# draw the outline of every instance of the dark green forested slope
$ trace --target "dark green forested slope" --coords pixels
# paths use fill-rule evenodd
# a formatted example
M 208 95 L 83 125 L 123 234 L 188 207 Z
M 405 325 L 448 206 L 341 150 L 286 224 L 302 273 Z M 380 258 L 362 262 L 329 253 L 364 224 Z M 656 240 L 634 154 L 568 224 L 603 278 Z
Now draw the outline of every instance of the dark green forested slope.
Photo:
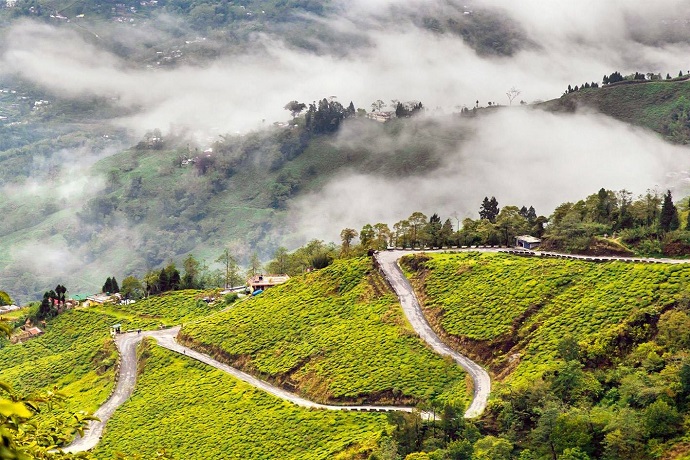
M 470 120 L 448 124 L 432 120 L 407 119 L 384 125 L 370 120 L 348 119 L 343 128 L 356 130 L 359 134 L 355 141 L 340 142 L 333 136 L 306 132 L 300 129 L 271 128 L 263 132 L 229 137 L 213 145 L 214 154 L 197 163 L 182 163 L 200 155 L 196 150 L 176 146 L 175 140 L 164 137 L 160 145 L 148 145 L 144 140 L 139 146 L 102 159 L 85 176 L 77 175 L 73 179 L 95 184 L 86 200 L 66 203 L 53 193 L 6 195 L 0 201 L 0 211 L 4 217 L 0 225 L 0 272 L 4 288 L 21 300 L 39 298 L 47 285 L 65 282 L 71 292 L 91 290 L 112 274 L 110 266 L 125 274 L 142 275 L 152 268 L 191 252 L 212 263 L 229 241 L 239 241 L 244 246 L 243 257 L 248 257 L 251 248 L 267 259 L 278 244 L 293 245 L 286 222 L 286 209 L 289 202 L 303 193 L 314 191 L 344 169 L 355 170 L 385 176 L 403 177 L 427 172 L 441 165 L 444 150 L 456 148 L 468 136 Z M 81 262 L 68 281 L 51 278 L 40 278 L 15 253 L 32 241 L 41 241 L 70 253 L 70 258 Z M 12 156 L 12 176 L 17 180 L 28 180 L 33 173 L 32 164 L 51 161 L 37 153 L 28 155 L 34 146 L 21 147 L 24 153 Z M 389 151 L 381 152 L 376 146 L 376 139 L 384 136 L 391 140 Z M 247 264 L 247 260 L 240 258 L 239 264 Z

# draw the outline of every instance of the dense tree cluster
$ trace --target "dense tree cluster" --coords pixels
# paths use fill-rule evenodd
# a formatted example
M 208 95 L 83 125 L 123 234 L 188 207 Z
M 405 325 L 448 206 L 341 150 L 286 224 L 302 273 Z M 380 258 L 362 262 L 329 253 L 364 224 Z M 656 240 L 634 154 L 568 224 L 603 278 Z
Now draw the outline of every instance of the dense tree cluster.
M 398 101 L 395 107 L 395 114 L 397 118 L 407 118 L 413 116 L 424 109 L 422 103 L 416 101 L 404 103 Z
M 598 88 L 599 84 L 595 82 L 591 82 L 591 83 L 586 82 L 581 85 L 580 86 L 576 85 L 573 87 L 570 85 L 568 85 L 567 89 L 564 93 L 564 94 L 568 94 L 579 91 L 580 90 L 592 88 Z
M 527 233 L 542 236 L 547 219 L 543 216 L 537 216 L 534 206 L 526 207 L 506 206 L 501 210 L 495 197 L 485 197 L 480 206 L 480 220 L 474 220 L 469 218 L 462 220 L 462 228 L 455 229 L 451 218 L 442 219 L 436 212 L 429 217 L 418 211 L 413 213 L 406 219 L 396 222 L 391 229 L 386 223 L 365 224 L 359 233 L 355 229 L 346 228 L 341 231 L 341 255 L 345 257 L 365 253 L 369 250 L 385 249 L 390 246 L 401 247 L 441 247 L 484 244 L 499 245 L 512 245 L 516 236 Z M 359 244 L 354 246 L 353 241 L 359 236 Z M 460 220 L 455 218 L 459 228 Z
M 357 114 L 353 102 L 347 108 L 334 99 L 329 100 L 325 98 L 316 103 L 316 102 L 310 104 L 305 115 L 305 126 L 307 130 L 316 134 L 324 134 L 333 133 L 337 131 L 342 121 L 346 118 L 353 117 Z
M 616 83 L 624 80 L 624 77 L 617 71 L 615 71 L 609 75 L 604 75 L 602 82 L 605 85 Z
M 319 240 L 312 240 L 304 246 L 290 253 L 285 247 L 280 247 L 275 251 L 273 259 L 266 265 L 265 269 L 267 273 L 276 274 L 287 274 L 291 276 L 295 276 L 311 270 L 324 268 L 331 264 L 338 255 L 336 246 L 332 244 L 327 244 Z
M 144 281 L 147 294 L 157 294 L 180 289 L 181 285 L 181 278 L 180 273 L 173 262 L 170 262 L 167 266 L 159 271 L 154 271 L 150 272 L 145 276 Z
M 108 277 L 105 282 L 102 288 L 102 292 L 104 293 L 111 294 L 119 293 L 120 289 L 116 279 L 113 275 L 113 277 Z
M 597 193 L 575 203 L 568 202 L 560 205 L 555 209 L 549 220 L 549 225 L 545 235 L 545 242 L 549 248 L 570 251 L 584 251 L 596 244 L 596 237 L 616 235 L 618 241 L 643 254 L 651 255 L 655 254 L 678 255 L 690 253 L 690 233 L 686 230 L 687 224 L 681 229 L 679 212 L 673 201 L 670 190 L 663 195 L 655 190 L 649 190 L 635 200 L 627 190 L 615 192 L 601 188 Z
M 65 302 L 67 289 L 62 285 L 58 284 L 55 289 L 44 293 L 42 301 L 41 301 L 37 315 L 37 319 L 42 320 L 53 318 L 58 315 L 60 308 Z

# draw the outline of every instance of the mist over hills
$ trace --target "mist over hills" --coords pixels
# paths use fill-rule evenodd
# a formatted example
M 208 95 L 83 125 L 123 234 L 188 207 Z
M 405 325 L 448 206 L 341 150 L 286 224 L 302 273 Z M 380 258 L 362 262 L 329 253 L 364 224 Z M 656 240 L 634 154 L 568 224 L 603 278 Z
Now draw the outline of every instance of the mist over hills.
M 98 289 L 106 276 L 138 274 L 191 252 L 212 262 L 225 245 L 232 245 L 244 263 L 255 249 L 266 260 L 279 244 L 294 248 L 309 238 L 337 240 L 340 228 L 396 219 L 417 210 L 474 217 L 482 196 L 494 195 L 503 203 L 531 204 L 546 215 L 561 201 L 576 199 L 603 187 L 641 192 L 650 187 L 673 188 L 677 197 L 685 194 L 687 138 L 667 131 L 671 119 L 687 108 L 688 82 L 675 82 L 651 96 L 617 88 L 575 94 L 546 104 L 547 111 L 509 105 L 504 93 L 513 86 L 522 91 L 515 104 L 557 98 L 568 83 L 596 80 L 614 70 L 678 74 L 688 54 L 686 3 L 668 0 L 654 6 L 627 2 L 547 4 L 543 2 L 455 1 L 319 2 L 194 2 L 117 2 L 22 2 L 0 8 L 0 211 L 0 281 L 15 299 L 31 300 L 59 281 L 73 292 Z M 374 100 L 422 101 L 427 109 L 423 116 L 383 125 L 364 119 L 348 119 L 335 135 L 302 137 L 299 130 L 272 126 L 291 118 L 282 106 L 294 99 L 307 103 L 331 97 L 369 111 Z M 181 162 L 211 149 L 213 161 L 207 169 Z M 464 107 L 484 107 L 474 119 L 452 116 Z M 652 109 L 668 103 L 668 111 Z

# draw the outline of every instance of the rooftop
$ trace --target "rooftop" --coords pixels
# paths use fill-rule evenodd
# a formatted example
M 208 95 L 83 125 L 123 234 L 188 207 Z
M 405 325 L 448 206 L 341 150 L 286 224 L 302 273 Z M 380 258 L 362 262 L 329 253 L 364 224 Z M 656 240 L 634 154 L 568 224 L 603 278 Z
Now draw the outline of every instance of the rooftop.
M 250 278 L 247 283 L 249 286 L 260 285 L 274 285 L 283 283 L 287 281 L 290 277 L 286 274 L 270 274 L 268 275 L 256 275 Z
M 527 243 L 541 243 L 541 239 L 534 237 L 530 235 L 523 235 L 517 237 L 517 240 L 526 242 Z

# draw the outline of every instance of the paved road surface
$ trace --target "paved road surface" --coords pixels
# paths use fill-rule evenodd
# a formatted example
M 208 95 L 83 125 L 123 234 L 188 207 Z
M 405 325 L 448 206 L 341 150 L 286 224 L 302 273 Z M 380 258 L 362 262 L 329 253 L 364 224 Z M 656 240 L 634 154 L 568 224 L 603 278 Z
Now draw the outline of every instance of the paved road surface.
M 333 410 L 392 411 L 412 412 L 414 408 L 401 406 L 348 406 L 326 405 L 313 402 L 268 383 L 213 359 L 208 356 L 178 344 L 175 340 L 180 328 L 178 327 L 157 331 L 146 331 L 117 335 L 116 344 L 120 354 L 120 366 L 119 377 L 116 388 L 112 395 L 94 414 L 100 421 L 92 421 L 84 435 L 65 448 L 64 452 L 79 452 L 89 450 L 95 447 L 99 441 L 105 425 L 117 408 L 130 397 L 135 387 L 137 369 L 136 346 L 145 337 L 154 337 L 161 346 L 208 364 L 273 395 L 302 407 Z M 421 338 L 425 341 L 439 354 L 450 356 L 469 373 L 474 383 L 474 398 L 465 414 L 466 418 L 477 417 L 484 411 L 490 391 L 491 382 L 488 374 L 482 367 L 448 347 L 434 332 L 426 320 L 410 285 L 396 262 L 405 254 L 424 252 L 420 250 L 412 251 L 383 251 L 376 256 L 383 271 L 400 300 L 404 312 L 412 326 Z M 665 263 L 690 263 L 690 260 L 662 259 L 642 259 L 615 257 L 605 257 L 573 256 L 554 253 L 544 253 L 534 252 L 534 256 L 563 257 L 587 260 L 617 260 Z M 468 248 L 454 251 L 500 252 L 506 250 L 497 248 Z M 431 414 L 422 414 L 427 417 Z
M 89 450 L 95 447 L 99 441 L 105 425 L 116 410 L 120 406 L 131 396 L 136 382 L 137 366 L 136 347 L 144 336 L 171 335 L 176 336 L 178 328 L 161 331 L 147 331 L 140 334 L 134 333 L 118 335 L 115 340 L 120 356 L 120 366 L 118 382 L 115 390 L 110 397 L 94 414 L 101 421 L 91 421 L 83 437 L 78 437 L 74 442 L 64 449 L 65 452 L 79 452 Z
M 388 411 L 411 412 L 416 408 L 403 406 L 342 405 L 327 405 L 314 402 L 301 397 L 218 361 L 206 355 L 179 344 L 175 340 L 181 327 L 178 326 L 167 330 L 134 332 L 119 335 L 115 338 L 120 355 L 120 368 L 119 379 L 115 390 L 106 403 L 97 410 L 94 415 L 101 421 L 92 421 L 85 433 L 84 437 L 79 437 L 63 451 L 73 453 L 92 449 L 98 444 L 105 425 L 119 406 L 126 402 L 133 392 L 136 383 L 137 363 L 136 348 L 138 343 L 145 337 L 152 337 L 156 339 L 159 345 L 170 350 L 184 355 L 214 367 L 281 399 L 288 401 L 305 408 L 332 410 L 361 411 Z M 422 414 L 424 418 L 431 414 Z
M 465 356 L 453 350 L 438 337 L 425 318 L 420 305 L 409 282 L 405 277 L 398 264 L 398 260 L 404 255 L 423 251 L 388 251 L 378 253 L 376 257 L 386 277 L 400 300 L 404 313 L 413 328 L 423 340 L 429 344 L 434 351 L 440 354 L 449 356 L 464 369 L 472 378 L 474 385 L 474 394 L 472 402 L 465 412 L 465 418 L 473 418 L 479 416 L 485 409 L 490 392 L 491 382 L 489 375 L 483 368 Z

